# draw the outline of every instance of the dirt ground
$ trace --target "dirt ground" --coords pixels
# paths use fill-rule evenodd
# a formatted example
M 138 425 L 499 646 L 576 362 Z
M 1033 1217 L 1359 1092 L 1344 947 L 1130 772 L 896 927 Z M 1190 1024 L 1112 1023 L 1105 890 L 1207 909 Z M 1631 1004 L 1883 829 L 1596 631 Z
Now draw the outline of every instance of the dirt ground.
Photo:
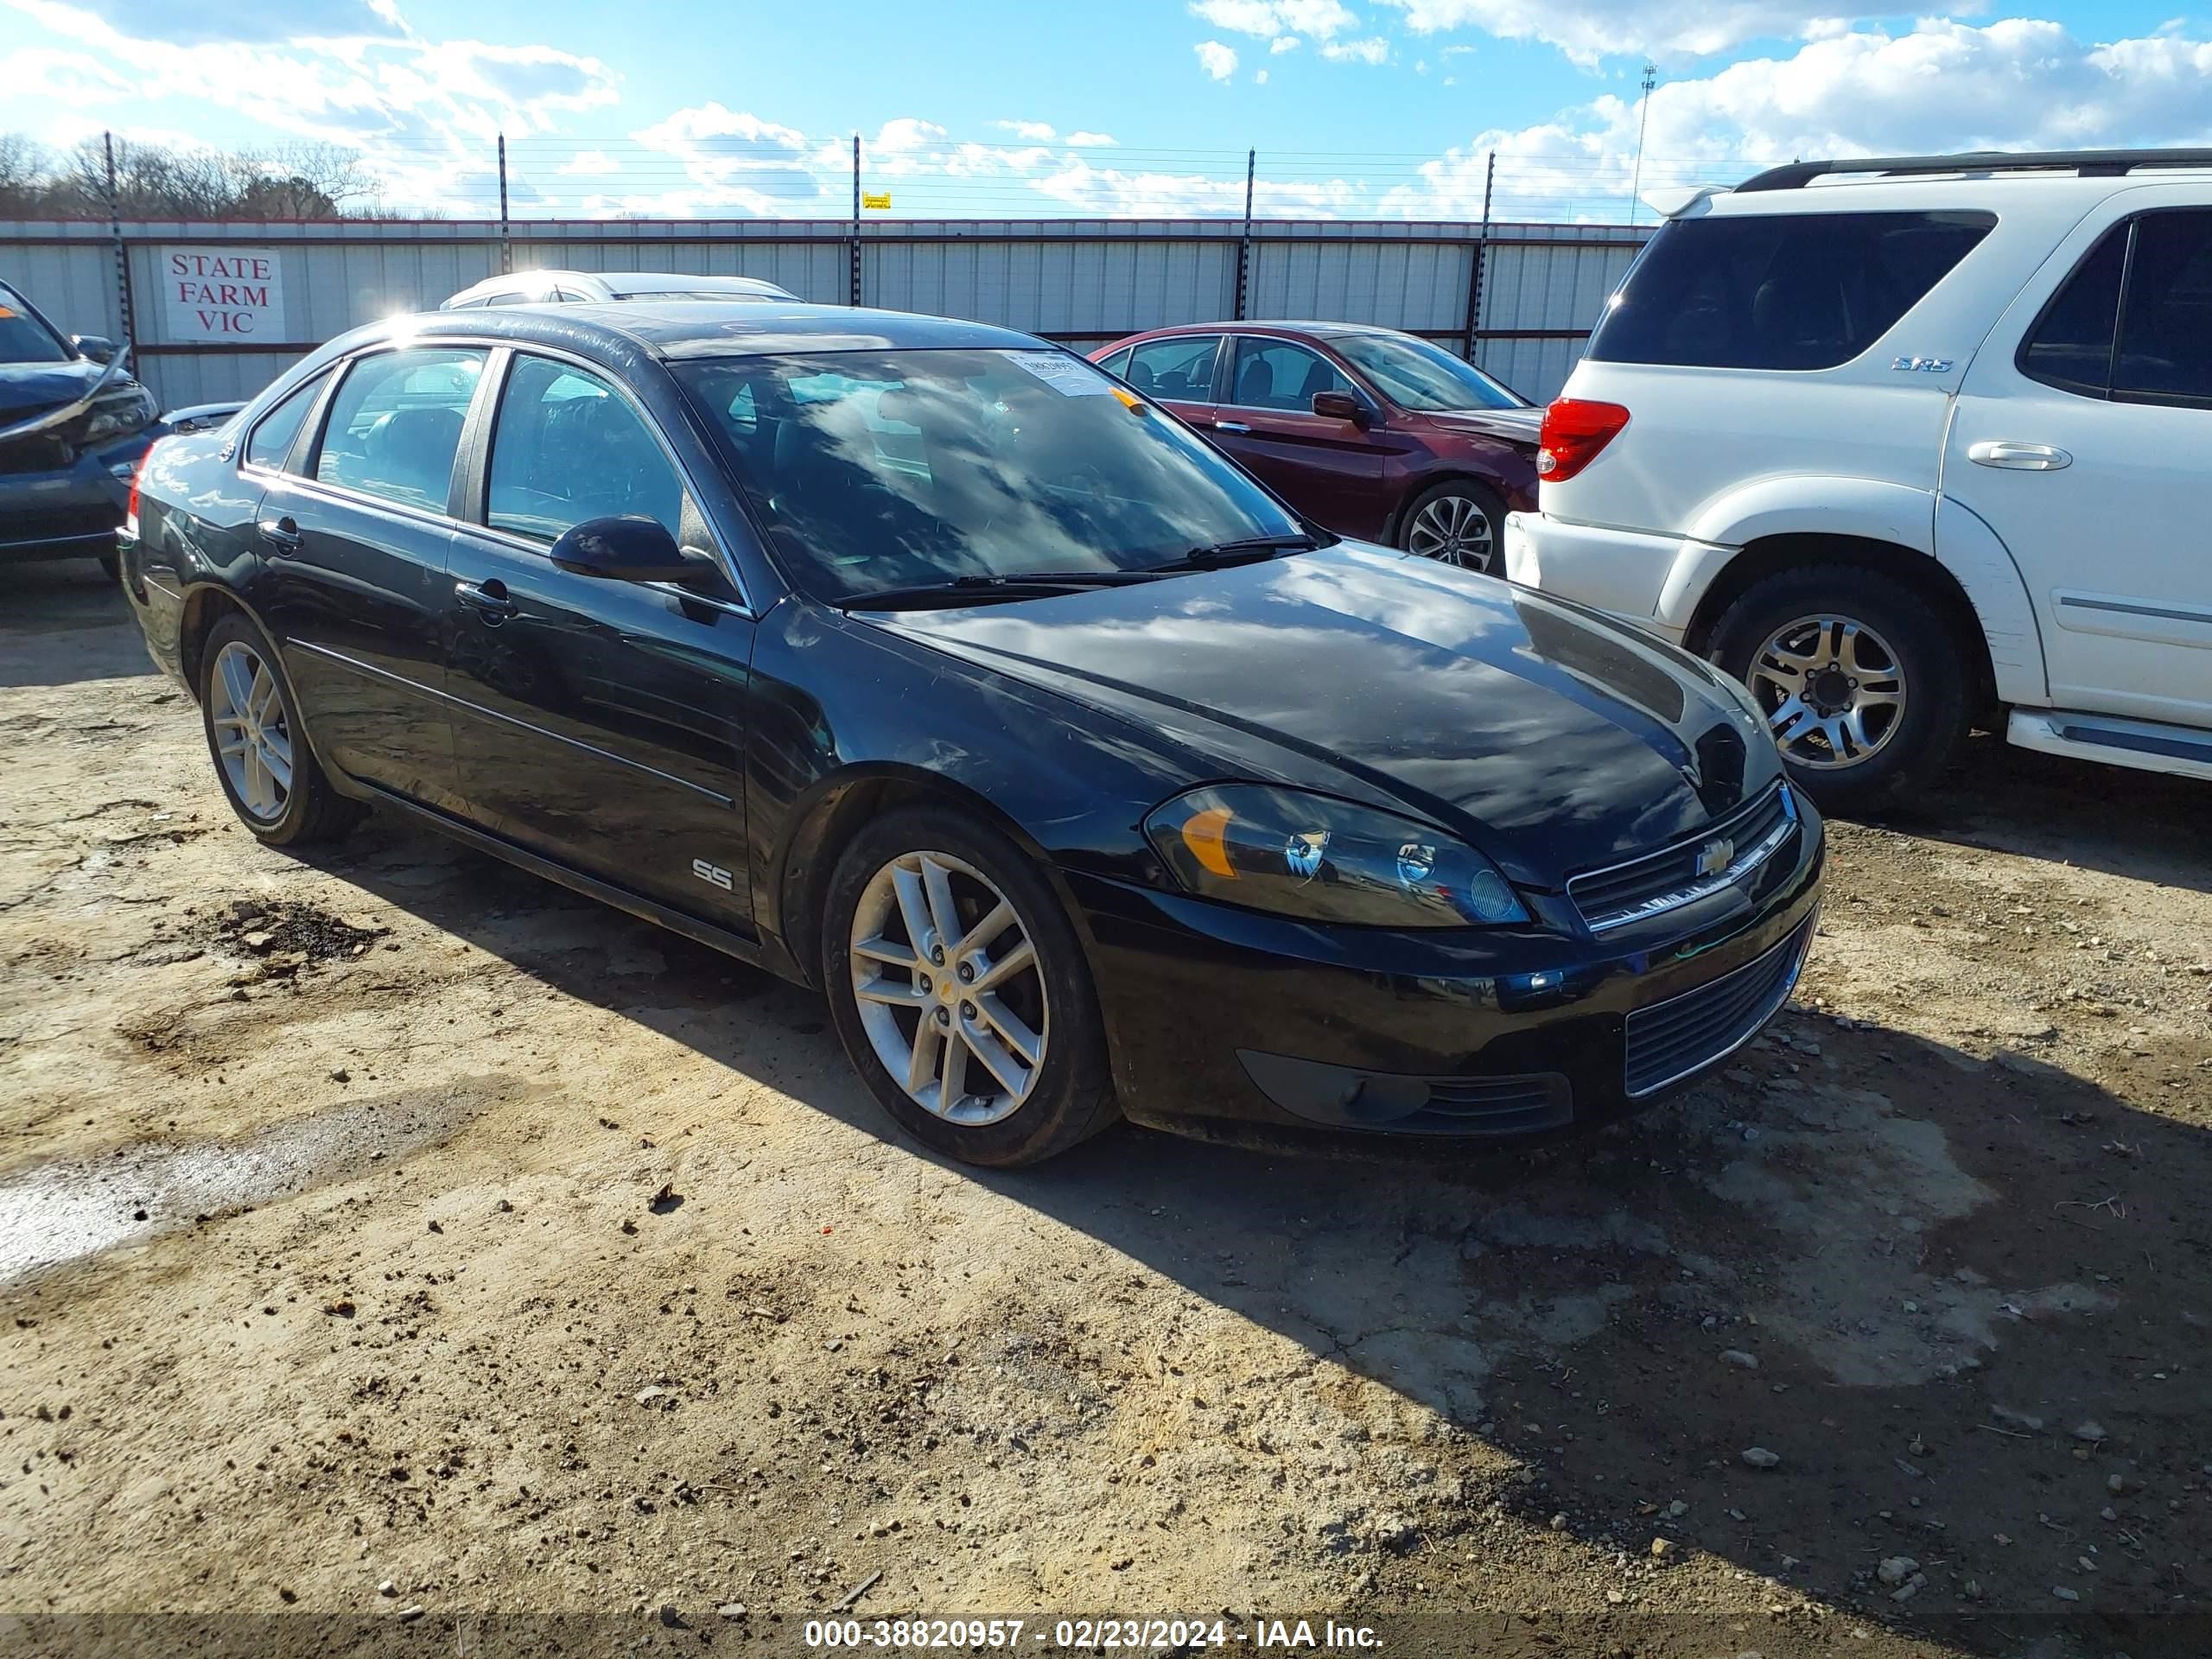
M 1398 1653 L 2080 1656 L 2212 1653 L 2212 787 L 2056 762 L 1976 738 L 1945 790 L 1908 822 L 1834 827 L 1831 893 L 1799 1002 L 1725 1074 L 1584 1145 L 1452 1169 L 1282 1160 L 1122 1129 L 1037 1171 L 978 1174 L 900 1140 L 848 1070 L 818 1000 L 429 836 L 382 820 L 312 861 L 259 849 L 224 808 L 190 702 L 150 670 L 124 607 L 88 564 L 0 572 L 0 1628 L 26 1652 L 797 1650 L 823 1614 L 1027 1617 L 1024 1646 L 1075 1614 L 1224 1618 L 1229 1645 L 1255 1645 L 1262 1618 L 1370 1623 Z

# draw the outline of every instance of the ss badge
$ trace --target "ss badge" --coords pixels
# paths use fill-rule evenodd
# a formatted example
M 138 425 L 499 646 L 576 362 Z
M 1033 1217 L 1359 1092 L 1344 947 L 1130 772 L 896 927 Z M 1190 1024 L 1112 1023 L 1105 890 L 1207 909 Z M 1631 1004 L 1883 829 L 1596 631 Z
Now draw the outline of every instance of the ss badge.
M 691 866 L 692 873 L 699 879 L 725 891 L 733 891 L 733 878 L 730 871 L 702 860 L 694 860 Z

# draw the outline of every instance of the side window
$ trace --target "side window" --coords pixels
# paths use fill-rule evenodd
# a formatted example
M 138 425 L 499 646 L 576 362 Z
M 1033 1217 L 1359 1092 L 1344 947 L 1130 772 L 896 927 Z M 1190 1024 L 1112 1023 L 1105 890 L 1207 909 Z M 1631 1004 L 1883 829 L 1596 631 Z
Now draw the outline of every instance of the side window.
M 601 517 L 635 515 L 654 518 L 675 535 L 682 534 L 683 490 L 676 471 L 653 434 L 631 404 L 599 377 L 567 365 L 533 356 L 518 356 L 500 400 L 491 455 L 486 521 L 491 527 L 548 543 L 578 523 Z
M 1323 391 L 1352 390 L 1347 378 L 1320 356 L 1298 345 L 1245 338 L 1239 341 L 1231 397 L 1226 401 L 1237 406 L 1310 412 L 1313 396 Z
M 1174 336 L 1141 344 L 1132 350 L 1126 372 L 1128 382 L 1138 391 L 1165 401 L 1211 403 L 1214 369 L 1221 342 L 1219 335 Z
M 2145 213 L 2136 221 L 2122 306 L 2112 391 L 2116 399 L 2212 404 L 2212 208 Z
M 1132 348 L 1124 348 L 1103 360 L 1100 365 L 1106 372 L 1126 378 L 1129 366 Z
M 1667 222 L 1657 231 L 1609 305 L 1585 353 L 1591 360 L 1754 370 L 1814 371 L 1838 366 L 1869 349 L 1980 243 L 1995 224 L 1994 215 L 1974 212 L 1720 213 Z
M 306 417 L 327 382 L 320 374 L 287 397 L 259 421 L 246 444 L 245 459 L 249 464 L 281 470 Z
M 2063 390 L 2102 398 L 2107 391 L 2121 282 L 2131 227 L 2124 223 L 2108 232 L 2054 295 L 2022 346 L 2017 362 L 2023 375 Z
M 321 481 L 432 512 L 443 512 L 465 418 L 486 356 L 481 348 L 416 347 L 370 354 L 354 361 L 334 397 L 320 447 L 314 476 Z
M 495 292 L 483 299 L 482 303 L 488 307 L 499 307 L 520 305 L 528 302 L 529 296 L 518 289 L 510 289 Z

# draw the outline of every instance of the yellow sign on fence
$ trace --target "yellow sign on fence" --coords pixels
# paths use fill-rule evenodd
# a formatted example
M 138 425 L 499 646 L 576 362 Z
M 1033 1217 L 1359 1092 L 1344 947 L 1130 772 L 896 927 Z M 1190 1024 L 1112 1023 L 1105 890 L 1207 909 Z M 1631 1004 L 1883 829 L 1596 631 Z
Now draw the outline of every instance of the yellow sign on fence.
M 892 206 L 892 196 L 888 192 L 878 194 L 873 193 L 864 194 L 861 200 L 863 207 L 871 210 L 889 210 Z

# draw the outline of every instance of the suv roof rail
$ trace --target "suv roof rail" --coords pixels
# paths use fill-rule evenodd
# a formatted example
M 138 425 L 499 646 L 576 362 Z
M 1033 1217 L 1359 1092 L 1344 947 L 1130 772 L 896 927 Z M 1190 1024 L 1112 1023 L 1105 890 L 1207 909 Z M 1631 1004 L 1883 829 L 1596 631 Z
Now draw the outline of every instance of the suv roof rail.
M 1735 187 L 1737 194 L 1799 188 L 1821 177 L 1856 174 L 1905 176 L 1969 172 L 2071 170 L 2084 177 L 2119 177 L 2139 168 L 2212 168 L 2212 149 L 2110 149 L 2031 152 L 1982 151 L 1946 156 L 1849 158 L 1794 162 L 1765 169 Z

